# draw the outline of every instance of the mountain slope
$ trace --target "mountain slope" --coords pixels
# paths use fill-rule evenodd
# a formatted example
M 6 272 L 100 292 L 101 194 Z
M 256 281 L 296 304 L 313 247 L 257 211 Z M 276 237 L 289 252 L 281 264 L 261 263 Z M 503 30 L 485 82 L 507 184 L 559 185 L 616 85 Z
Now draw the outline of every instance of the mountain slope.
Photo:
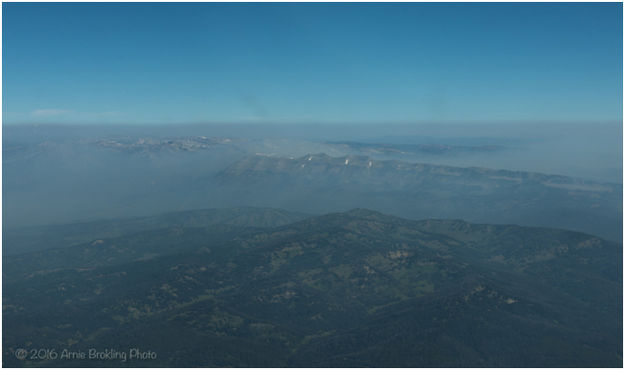
M 294 222 L 309 216 L 305 214 L 276 209 L 264 208 L 242 207 L 243 208 L 212 209 L 171 212 L 155 216 L 127 219 L 117 219 L 87 222 L 71 224 L 7 229 L 3 230 L 3 255 L 18 254 L 43 249 L 59 248 L 104 238 L 114 237 L 142 231 L 176 227 L 204 227 L 212 225 L 226 225 L 248 227 L 269 227 L 278 226 Z
M 608 366 L 622 366 L 622 246 L 582 233 L 558 230 L 472 224 L 461 221 L 432 220 L 412 221 L 362 209 L 346 212 L 314 217 L 278 227 L 258 229 L 228 226 L 166 229 L 142 233 L 138 244 L 136 234 L 101 240 L 98 258 L 79 258 L 94 252 L 92 243 L 36 253 L 4 257 L 4 366 L 310 366 L 400 366 L 404 367 L 467 366 Z M 112 348 L 121 351 L 136 347 L 158 353 L 156 360 L 123 362 L 106 360 L 17 360 L 12 351 L 18 348 Z M 26 269 L 14 266 L 37 260 Z M 152 250 L 158 255 L 145 257 L 143 253 Z

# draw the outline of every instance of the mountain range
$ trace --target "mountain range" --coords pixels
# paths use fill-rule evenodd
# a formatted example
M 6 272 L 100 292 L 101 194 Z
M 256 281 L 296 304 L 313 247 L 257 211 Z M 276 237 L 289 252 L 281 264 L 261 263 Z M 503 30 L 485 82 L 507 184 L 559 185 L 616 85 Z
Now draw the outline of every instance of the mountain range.
M 437 157 L 448 157 L 450 163 L 460 163 L 476 153 L 491 159 L 505 154 L 487 141 L 459 141 L 452 144 L 371 144 L 358 142 L 281 139 L 268 140 L 199 136 L 104 136 L 58 139 L 46 135 L 47 140 L 13 140 L 3 146 L 3 209 L 5 230 L 57 223 L 85 222 L 124 217 L 142 217 L 158 213 L 206 208 L 269 207 L 316 215 L 363 207 L 411 219 L 436 218 L 456 218 L 479 223 L 506 223 L 577 230 L 620 242 L 622 237 L 622 184 L 601 182 L 576 177 L 525 171 L 426 163 L 424 157 L 388 155 L 387 151 L 424 150 L 432 147 L 445 149 Z
M 143 219 L 105 221 L 102 228 L 58 225 L 44 231 L 58 241 L 44 248 L 3 256 L 3 366 L 64 366 L 381 367 L 622 367 L 622 245 L 583 233 L 555 229 L 469 223 L 461 220 L 409 220 L 365 209 L 314 216 L 284 211 L 243 208 L 175 214 Z M 147 359 L 17 359 L 16 349 L 44 348 L 88 353 L 90 348 L 123 352 L 136 347 L 157 354 Z
M 459 167 L 376 159 L 365 156 L 351 156 L 333 157 L 323 154 L 310 154 L 298 158 L 260 155 L 248 156 L 232 164 L 216 175 L 218 183 L 232 191 L 239 191 L 241 201 L 258 206 L 274 206 L 300 210 L 310 213 L 321 213 L 359 207 L 365 207 L 412 219 L 431 218 L 456 218 L 485 223 L 508 223 L 580 230 L 617 241 L 622 239 L 622 185 L 596 182 L 564 176 L 520 171 L 500 170 L 475 167 Z

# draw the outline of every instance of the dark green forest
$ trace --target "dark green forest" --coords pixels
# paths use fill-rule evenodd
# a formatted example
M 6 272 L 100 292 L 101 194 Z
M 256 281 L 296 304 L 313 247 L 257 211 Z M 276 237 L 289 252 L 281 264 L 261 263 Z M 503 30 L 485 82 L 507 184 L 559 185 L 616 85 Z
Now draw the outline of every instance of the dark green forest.
M 276 367 L 622 367 L 622 246 L 582 233 L 554 229 L 478 224 L 455 220 L 407 220 L 363 209 L 317 216 L 257 208 L 177 212 L 150 218 L 42 228 L 12 234 L 8 251 L 29 247 L 28 252 L 5 255 L 3 262 L 3 365 L 9 367 L 145 366 Z M 130 349 L 153 353 L 153 358 L 88 358 L 91 349 L 129 354 Z M 86 358 L 61 358 L 62 351 L 85 354 Z M 24 360 L 16 357 L 17 350 L 27 350 Z

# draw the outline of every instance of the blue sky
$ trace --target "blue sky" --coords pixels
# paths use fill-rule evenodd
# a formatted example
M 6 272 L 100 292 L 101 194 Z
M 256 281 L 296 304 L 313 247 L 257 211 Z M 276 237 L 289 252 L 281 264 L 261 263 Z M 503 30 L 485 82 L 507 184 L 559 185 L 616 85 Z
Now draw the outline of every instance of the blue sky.
M 531 3 L 504 4 L 420 3 L 379 4 L 269 3 L 134 3 L 3 3 L 2 77 L 3 119 L 5 123 L 47 122 L 70 123 L 266 122 L 403 122 L 614 121 L 622 120 L 622 3 L 561 4 Z

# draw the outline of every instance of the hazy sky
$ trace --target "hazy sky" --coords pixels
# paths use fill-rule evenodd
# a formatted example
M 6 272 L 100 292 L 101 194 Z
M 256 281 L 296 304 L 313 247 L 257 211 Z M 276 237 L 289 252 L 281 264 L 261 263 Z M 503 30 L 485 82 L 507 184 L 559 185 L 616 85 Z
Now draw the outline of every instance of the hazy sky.
M 3 122 L 148 122 L 261 121 L 294 122 L 476 121 L 622 121 L 622 3 L 588 4 L 445 4 L 406 3 L 400 4 L 216 4 L 212 3 L 65 4 L 3 3 Z

